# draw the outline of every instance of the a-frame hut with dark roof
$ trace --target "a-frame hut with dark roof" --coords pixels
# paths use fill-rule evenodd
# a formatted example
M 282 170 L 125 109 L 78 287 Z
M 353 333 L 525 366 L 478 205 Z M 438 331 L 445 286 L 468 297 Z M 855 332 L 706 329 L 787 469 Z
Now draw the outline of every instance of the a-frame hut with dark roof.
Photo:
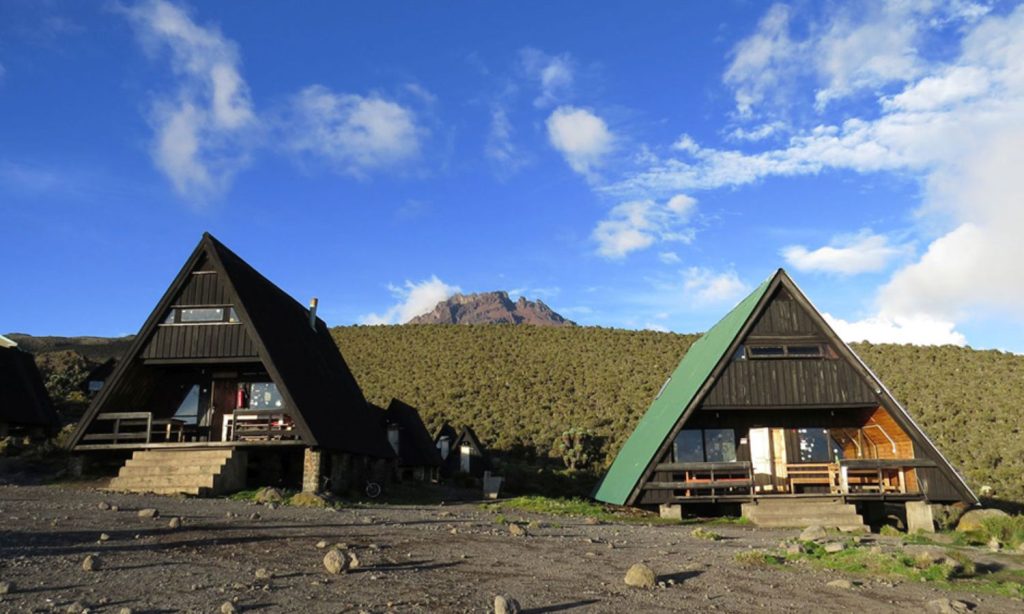
M 74 454 L 132 454 L 110 486 L 114 489 L 165 493 L 212 494 L 251 485 L 274 484 L 319 491 L 328 482 L 334 489 L 360 488 L 376 460 L 390 463 L 394 456 L 378 414 L 370 408 L 325 325 L 315 314 L 315 300 L 307 310 L 207 232 L 192 253 L 90 405 L 68 443 Z
M 449 477 L 458 473 L 467 474 L 477 477 L 482 477 L 485 471 L 490 470 L 490 461 L 487 451 L 471 427 L 465 425 L 460 432 L 445 421 L 434 436 L 435 445 L 442 458 L 441 474 L 445 477 Z
M 397 470 L 399 480 L 438 481 L 441 462 L 440 454 L 418 411 L 413 407 L 397 399 L 392 399 L 387 409 L 382 412 L 389 441 L 397 456 Z
M 745 515 L 761 525 L 863 526 L 865 518 L 872 522 L 895 507 L 907 513 L 910 526 L 931 530 L 931 503 L 979 502 L 971 489 L 879 379 L 835 332 L 781 268 L 766 280 L 694 344 L 661 389 L 594 492 L 595 499 L 613 504 L 660 508 L 663 513 L 675 515 L 688 506 L 741 506 Z
M 16 343 L 0 335 L 0 438 L 15 434 L 22 435 L 44 436 L 56 430 L 59 425 L 59 418 L 52 405 L 44 384 L 35 362 L 33 355 L 18 348 Z

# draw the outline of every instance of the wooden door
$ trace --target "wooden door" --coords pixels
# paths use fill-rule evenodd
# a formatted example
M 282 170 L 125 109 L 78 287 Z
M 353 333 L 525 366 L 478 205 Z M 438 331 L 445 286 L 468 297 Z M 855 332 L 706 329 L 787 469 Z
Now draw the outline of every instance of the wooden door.
M 236 379 L 214 379 L 212 386 L 212 418 L 210 426 L 210 441 L 222 441 L 222 428 L 225 415 L 230 415 L 236 407 L 238 384 Z
M 756 491 L 772 491 L 774 482 L 770 428 L 750 428 L 749 433 L 750 456 L 754 478 L 754 483 Z

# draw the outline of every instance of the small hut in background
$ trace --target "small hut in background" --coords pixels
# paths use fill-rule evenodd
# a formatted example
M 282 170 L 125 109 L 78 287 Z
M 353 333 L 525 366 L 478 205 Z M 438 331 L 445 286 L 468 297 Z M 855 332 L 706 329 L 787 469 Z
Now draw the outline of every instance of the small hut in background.
M 59 425 L 59 418 L 53 407 L 35 362 L 33 355 L 18 348 L 17 343 L 0 335 L 0 437 L 11 435 L 24 435 L 41 436 L 54 432 Z
M 398 477 L 400 481 L 412 480 L 419 481 L 438 481 L 442 460 L 438 450 L 419 414 L 415 408 L 397 399 L 392 399 L 387 409 L 383 411 L 388 440 L 397 456 Z
M 478 478 L 483 476 L 485 471 L 490 469 L 489 457 L 485 448 L 470 426 L 464 426 L 460 432 L 446 422 L 439 429 L 434 438 L 435 445 L 442 459 L 441 475 L 447 477 L 459 473 L 468 474 Z

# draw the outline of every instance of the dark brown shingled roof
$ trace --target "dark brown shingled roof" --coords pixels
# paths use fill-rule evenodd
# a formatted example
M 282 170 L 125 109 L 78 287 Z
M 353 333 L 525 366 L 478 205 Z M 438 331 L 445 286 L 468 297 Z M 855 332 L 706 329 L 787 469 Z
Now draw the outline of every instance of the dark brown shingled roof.
M 400 430 L 399 449 L 399 466 L 424 466 L 439 467 L 441 463 L 440 454 L 418 412 L 415 408 L 397 399 L 392 399 L 384 414 L 386 423 L 398 425 Z
M 32 354 L 14 347 L 0 349 L 0 421 L 11 424 L 31 426 L 54 427 L 58 424 L 59 420 L 48 395 Z

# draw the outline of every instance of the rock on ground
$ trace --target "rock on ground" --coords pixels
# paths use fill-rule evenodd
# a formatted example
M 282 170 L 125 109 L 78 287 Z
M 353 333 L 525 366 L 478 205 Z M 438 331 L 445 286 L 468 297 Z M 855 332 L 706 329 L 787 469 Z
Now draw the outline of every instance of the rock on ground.
M 11 593 L 14 589 L 13 583 L 4 581 L 6 582 L 0 582 L 0 595 L 5 595 Z
M 654 587 L 656 583 L 656 576 L 653 570 L 645 564 L 638 563 L 631 566 L 627 572 L 624 581 L 629 586 L 640 588 L 650 589 Z
M 997 509 L 988 508 L 984 509 L 972 510 L 965 513 L 960 519 L 956 528 L 957 532 L 977 531 L 983 528 L 983 521 L 990 518 L 1001 518 L 1008 517 L 1007 513 Z
M 145 508 L 138 510 L 137 514 L 139 518 L 159 518 L 159 511 L 154 508 Z
M 838 579 L 830 581 L 825 585 L 829 587 L 849 590 L 854 588 L 854 584 L 850 581 L 845 579 Z
M 521 612 L 520 604 L 514 599 L 510 597 L 502 595 L 497 595 L 494 600 L 494 614 L 517 614 Z
M 279 504 L 284 501 L 284 496 L 277 488 L 271 487 L 263 487 L 257 491 L 254 497 L 254 501 L 258 503 L 265 504 L 275 503 Z
M 258 568 L 255 572 L 255 579 L 264 581 L 272 579 L 272 573 L 265 568 Z
M 524 537 L 528 535 L 527 530 L 522 526 L 516 523 L 510 523 L 508 526 L 509 533 L 513 536 L 520 537 Z
M 230 601 L 226 601 L 221 605 L 220 610 L 221 614 L 236 614 L 237 610 L 234 604 Z
M 83 570 L 87 572 L 91 572 L 99 568 L 99 562 L 96 556 L 90 554 L 86 556 L 81 565 Z
M 824 539 L 827 537 L 825 529 L 818 525 L 813 525 L 804 529 L 799 536 L 799 541 L 816 541 Z
M 966 603 L 961 601 L 939 598 L 928 602 L 926 607 L 927 611 L 936 614 L 963 614 L 970 611 L 971 607 Z
M 327 571 L 335 576 L 348 570 L 350 561 L 345 552 L 336 549 L 332 549 L 326 553 L 323 559 L 323 564 Z
M 840 542 L 830 542 L 824 546 L 824 552 L 832 554 L 841 552 L 845 549 L 845 545 Z
M 289 504 L 295 506 L 302 507 L 325 508 L 328 506 L 326 499 L 319 495 L 311 492 L 306 492 L 304 491 L 296 494 L 289 499 Z

